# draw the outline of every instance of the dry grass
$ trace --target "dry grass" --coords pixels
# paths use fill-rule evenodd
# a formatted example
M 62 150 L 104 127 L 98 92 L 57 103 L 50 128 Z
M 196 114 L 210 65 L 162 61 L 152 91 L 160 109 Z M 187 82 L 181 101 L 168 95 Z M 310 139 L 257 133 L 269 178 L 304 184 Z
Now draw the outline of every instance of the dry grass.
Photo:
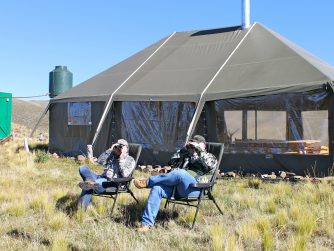
M 36 153 L 28 155 L 22 149 L 21 138 L 16 141 L 0 146 L 0 250 L 334 250 L 334 185 L 327 183 L 312 184 L 308 183 L 292 185 L 288 183 L 267 184 L 256 180 L 219 180 L 213 193 L 225 213 L 222 217 L 211 202 L 203 202 L 195 229 L 190 231 L 189 226 L 195 211 L 178 206 L 176 215 L 169 209 L 161 209 L 156 226 L 151 232 L 144 234 L 137 233 L 136 228 L 140 223 L 140 218 L 149 190 L 132 189 L 140 202 L 138 206 L 130 196 L 122 194 L 114 213 L 114 218 L 110 219 L 111 200 L 94 197 L 92 205 L 86 212 L 76 209 L 76 201 L 80 193 L 77 183 L 81 180 L 78 174 L 78 163 L 69 159 L 48 159 L 43 162 L 35 162 Z M 99 166 L 92 166 L 97 171 L 101 170 Z M 143 174 L 134 173 L 138 176 Z

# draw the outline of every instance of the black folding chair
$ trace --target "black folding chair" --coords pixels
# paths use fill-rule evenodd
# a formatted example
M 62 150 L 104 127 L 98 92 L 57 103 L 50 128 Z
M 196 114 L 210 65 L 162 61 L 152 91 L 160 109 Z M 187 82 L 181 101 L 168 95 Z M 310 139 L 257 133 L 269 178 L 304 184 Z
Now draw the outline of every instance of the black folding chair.
M 213 187 L 216 182 L 216 177 L 217 177 L 216 173 L 219 168 L 222 159 L 224 148 L 224 144 L 220 143 L 207 142 L 207 152 L 214 154 L 217 159 L 217 165 L 209 182 L 207 183 L 194 183 L 189 186 L 195 188 L 200 188 L 200 194 L 196 197 L 191 197 L 179 198 L 175 197 L 176 187 L 173 188 L 173 192 L 171 197 L 166 199 L 165 209 L 171 202 L 174 210 L 176 204 L 189 206 L 192 207 L 196 207 L 196 212 L 194 218 L 193 223 L 191 228 L 193 228 L 195 224 L 199 209 L 201 201 L 204 200 L 210 200 L 214 203 L 221 214 L 223 215 L 223 213 L 212 194 Z
M 139 203 L 130 188 L 130 184 L 133 177 L 132 177 L 134 170 L 128 177 L 124 178 L 116 178 L 109 180 L 111 181 L 102 182 L 102 187 L 106 188 L 105 192 L 101 193 L 92 192 L 94 193 L 92 195 L 101 197 L 105 197 L 113 199 L 113 203 L 110 215 L 111 216 L 113 212 L 117 199 L 119 194 L 124 193 L 129 193 L 136 202 Z M 140 154 L 142 149 L 142 145 L 138 144 L 129 143 L 129 155 L 135 158 L 135 167 L 137 166 L 137 162 L 140 156 Z

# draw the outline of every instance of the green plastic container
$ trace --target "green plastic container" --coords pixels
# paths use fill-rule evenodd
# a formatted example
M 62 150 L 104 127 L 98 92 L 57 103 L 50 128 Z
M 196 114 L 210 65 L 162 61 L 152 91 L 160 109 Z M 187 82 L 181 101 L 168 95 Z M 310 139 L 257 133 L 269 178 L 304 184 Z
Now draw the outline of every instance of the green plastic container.
M 13 94 L 9 93 L 0 92 L 0 140 L 8 137 L 11 133 L 11 126 L 12 108 L 12 95 Z
M 72 88 L 73 84 L 73 74 L 68 70 L 66 66 L 56 66 L 54 70 L 49 73 L 49 96 L 52 98 Z

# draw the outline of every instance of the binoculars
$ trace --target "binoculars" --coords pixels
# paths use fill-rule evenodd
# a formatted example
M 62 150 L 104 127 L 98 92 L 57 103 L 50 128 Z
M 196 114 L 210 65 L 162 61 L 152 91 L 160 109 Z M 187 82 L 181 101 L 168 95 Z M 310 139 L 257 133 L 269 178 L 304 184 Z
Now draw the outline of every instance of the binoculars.
M 112 151 L 113 155 L 117 157 L 119 157 L 121 155 L 123 146 L 122 144 L 117 144 L 113 147 Z

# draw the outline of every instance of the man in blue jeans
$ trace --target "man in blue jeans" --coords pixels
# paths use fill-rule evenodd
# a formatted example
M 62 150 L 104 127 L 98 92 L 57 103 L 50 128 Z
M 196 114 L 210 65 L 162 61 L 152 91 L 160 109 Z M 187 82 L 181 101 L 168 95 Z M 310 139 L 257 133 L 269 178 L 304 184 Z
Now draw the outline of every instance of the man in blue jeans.
M 146 232 L 154 225 L 155 219 L 159 210 L 162 198 L 167 198 L 172 195 L 173 187 L 176 186 L 176 197 L 199 196 L 200 189 L 196 188 L 191 188 L 189 184 L 207 181 L 208 177 L 206 175 L 212 176 L 212 171 L 216 168 L 217 160 L 214 155 L 206 152 L 206 142 L 204 136 L 196 135 L 181 149 L 174 154 L 169 162 L 169 164 L 177 168 L 169 173 L 151 177 L 147 179 L 135 179 L 134 183 L 137 188 L 151 188 L 150 194 L 148 198 L 147 203 L 142 216 L 141 226 L 137 231 Z
M 91 170 L 86 166 L 81 166 L 79 169 L 79 173 L 83 180 L 83 181 L 78 184 L 82 190 L 79 200 L 79 206 L 83 207 L 83 209 L 87 209 L 92 197 L 93 192 L 100 193 L 104 192 L 105 188 L 102 186 L 102 182 L 110 180 L 113 178 L 121 178 L 128 177 L 133 171 L 135 167 L 135 161 L 128 153 L 128 142 L 123 139 L 119 139 L 117 143 L 113 144 L 110 148 L 100 155 L 97 161 L 100 164 L 105 166 L 103 173 L 100 175 L 98 175 Z

